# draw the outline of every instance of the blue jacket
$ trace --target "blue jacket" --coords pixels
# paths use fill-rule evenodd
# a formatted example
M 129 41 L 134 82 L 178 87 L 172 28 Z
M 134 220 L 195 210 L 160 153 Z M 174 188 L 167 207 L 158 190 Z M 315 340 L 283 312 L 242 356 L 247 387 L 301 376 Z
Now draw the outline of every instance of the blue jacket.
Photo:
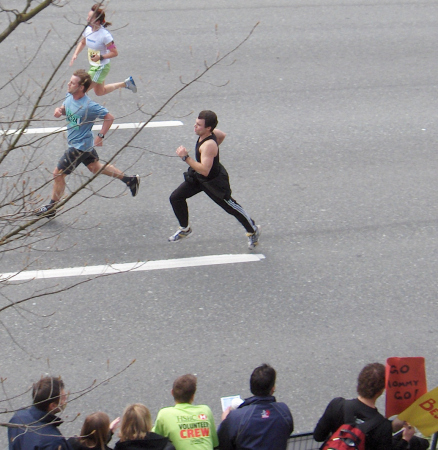
M 293 430 L 293 419 L 290 411 L 285 403 L 277 402 L 274 396 L 262 397 L 255 396 L 245 400 L 236 410 L 232 410 L 218 428 L 219 448 L 222 450 L 286 450 L 288 439 Z
M 28 427 L 18 428 L 8 428 L 8 434 L 9 450 L 49 450 L 47 449 L 65 450 L 70 448 L 61 434 L 58 428 L 62 424 L 62 420 L 56 416 L 40 410 L 33 405 L 31 408 L 20 410 L 15 413 L 9 423 L 14 424 L 21 424 L 28 425 Z

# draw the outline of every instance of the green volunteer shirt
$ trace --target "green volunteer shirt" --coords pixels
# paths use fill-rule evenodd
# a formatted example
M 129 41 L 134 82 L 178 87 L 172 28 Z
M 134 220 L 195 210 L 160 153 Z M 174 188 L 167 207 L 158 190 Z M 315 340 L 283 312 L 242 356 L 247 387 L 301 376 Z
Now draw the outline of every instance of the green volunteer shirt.
M 219 445 L 213 415 L 209 407 L 205 405 L 194 405 L 187 403 L 181 403 L 171 407 L 162 408 L 158 414 L 153 431 L 161 435 L 169 438 L 172 442 L 176 450 L 189 450 L 193 449 L 200 450 L 211 450 Z

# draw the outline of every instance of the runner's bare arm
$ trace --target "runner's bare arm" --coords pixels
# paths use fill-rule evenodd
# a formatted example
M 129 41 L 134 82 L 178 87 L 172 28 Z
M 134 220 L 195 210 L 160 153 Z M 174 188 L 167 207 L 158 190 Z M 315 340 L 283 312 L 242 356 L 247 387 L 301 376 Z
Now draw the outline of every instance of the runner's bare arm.
M 113 41 L 106 46 L 109 51 L 110 49 L 110 52 L 105 54 L 105 58 L 113 58 L 118 56 L 118 51 L 115 45 L 114 41 Z
M 55 108 L 54 115 L 54 117 L 58 118 L 66 114 L 65 107 L 63 104 L 61 107 L 59 107 Z
M 102 126 L 102 128 L 99 134 L 103 134 L 105 136 L 106 134 L 109 130 L 114 120 L 114 116 L 108 112 L 104 118 L 104 120 Z M 103 139 L 96 135 L 94 141 L 94 145 L 101 147 L 103 143 Z
M 70 62 L 69 64 L 71 67 L 79 54 L 83 49 L 86 46 L 86 42 L 85 38 L 82 38 L 82 39 L 77 46 Z
M 216 128 L 213 132 L 216 136 L 218 145 L 220 145 L 222 143 L 226 136 L 226 133 Z

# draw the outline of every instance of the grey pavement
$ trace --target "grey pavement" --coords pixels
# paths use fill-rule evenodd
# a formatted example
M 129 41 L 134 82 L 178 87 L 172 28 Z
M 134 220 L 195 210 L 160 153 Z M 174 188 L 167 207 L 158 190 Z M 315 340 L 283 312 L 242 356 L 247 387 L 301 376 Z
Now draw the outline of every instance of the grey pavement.
M 436 100 L 438 95 L 437 4 L 432 1 L 313 1 L 223 0 L 203 4 L 190 0 L 112 0 L 107 13 L 120 55 L 113 62 L 108 82 L 122 80 L 132 74 L 138 83 L 138 95 L 125 91 L 100 98 L 121 123 L 143 121 L 182 85 L 204 69 L 204 60 L 210 63 L 239 44 L 259 21 L 251 38 L 231 56 L 178 96 L 157 120 L 182 120 L 182 127 L 146 129 L 116 161 L 118 168 L 143 175 L 139 197 L 131 198 L 120 183 L 101 177 L 91 185 L 99 194 L 82 203 L 87 193 L 79 195 L 76 207 L 40 229 L 41 239 L 61 232 L 56 242 L 43 240 L 34 245 L 39 259 L 33 266 L 46 269 L 248 252 L 243 227 L 201 194 L 189 200 L 193 237 L 175 245 L 166 241 L 178 226 L 167 198 L 182 179 L 185 164 L 173 155 L 178 145 L 194 148 L 193 124 L 198 110 L 211 109 L 218 113 L 220 128 L 229 134 L 221 148 L 221 160 L 229 172 L 234 196 L 263 228 L 257 252 L 267 257 L 260 262 L 122 274 L 91 281 L 47 298 L 34 300 L 25 305 L 29 313 L 9 312 L 0 316 L 16 342 L 0 327 L 3 361 L 0 372 L 7 395 L 18 395 L 43 373 L 61 374 L 72 393 L 104 379 L 136 360 L 127 371 L 67 406 L 64 434 L 78 434 L 84 416 L 99 409 L 116 418 L 127 404 L 138 401 L 148 405 L 154 418 L 160 408 L 171 404 L 170 387 L 175 377 L 188 372 L 198 374 L 197 402 L 208 404 L 220 422 L 220 396 L 240 394 L 249 397 L 248 378 L 254 366 L 267 361 L 278 370 L 276 398 L 289 404 L 297 431 L 311 431 L 332 396 L 355 396 L 356 375 L 364 364 L 396 356 L 425 356 L 429 389 L 438 386 L 437 340 L 438 180 Z M 91 4 L 78 0 L 69 5 L 44 12 L 29 26 L 20 26 L 14 40 L 1 45 L 8 47 L 8 66 L 0 68 L 3 79 L 21 66 L 14 50 L 31 53 L 49 28 L 53 29 L 34 70 L 47 73 L 55 59 L 70 46 Z M 5 291 L 12 299 L 77 282 L 82 279 L 33 280 Z M 48 177 L 66 143 L 61 136 L 46 146 L 37 178 Z M 115 131 L 98 152 L 104 160 L 133 133 L 129 130 Z M 0 273 L 21 269 L 27 255 L 17 251 L 0 259 Z M 61 99 L 72 70 L 66 62 L 57 81 L 54 105 Z M 81 168 L 69 181 L 69 189 L 74 188 L 86 170 Z M 28 394 L 11 402 L 14 407 L 26 405 Z M 51 105 L 47 107 L 46 126 L 53 126 Z M 87 67 L 83 52 L 73 68 Z

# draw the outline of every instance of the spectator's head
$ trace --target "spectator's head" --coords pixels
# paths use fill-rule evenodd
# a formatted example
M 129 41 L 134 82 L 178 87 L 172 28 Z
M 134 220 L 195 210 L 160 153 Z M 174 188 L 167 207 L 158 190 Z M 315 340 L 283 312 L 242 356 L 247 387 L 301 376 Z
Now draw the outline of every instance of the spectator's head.
M 64 390 L 64 383 L 60 377 L 51 377 L 47 376 L 41 378 L 38 382 L 34 383 L 32 391 L 33 404 L 39 409 L 44 412 L 50 412 L 55 414 L 61 411 L 65 408 L 67 396 Z
M 217 114 L 212 111 L 208 110 L 204 110 L 199 113 L 198 118 L 205 121 L 205 128 L 211 127 L 211 133 L 215 129 L 218 123 Z
M 197 379 L 194 375 L 190 374 L 186 374 L 177 378 L 173 383 L 173 387 L 171 392 L 174 398 L 176 403 L 192 403 L 194 399 L 195 394 L 197 385 Z
M 81 430 L 81 436 L 79 440 L 84 448 L 95 448 L 101 450 L 105 450 L 108 441 L 110 430 L 110 420 L 108 415 L 103 412 L 96 412 L 86 417 Z
M 263 364 L 256 368 L 255 368 L 250 378 L 250 389 L 253 395 L 258 396 L 268 396 L 272 395 L 274 390 L 275 390 L 276 372 L 274 368 L 267 364 Z
M 363 368 L 359 374 L 358 378 L 357 389 L 357 393 L 362 397 L 368 399 L 373 399 L 379 397 L 383 393 L 385 386 L 385 365 L 378 363 L 372 363 L 367 365 Z
M 119 433 L 120 441 L 135 440 L 144 439 L 151 430 L 152 428 L 152 421 L 150 412 L 148 408 L 142 404 L 138 403 L 137 404 L 133 404 L 126 407 L 121 420 L 120 432 Z

